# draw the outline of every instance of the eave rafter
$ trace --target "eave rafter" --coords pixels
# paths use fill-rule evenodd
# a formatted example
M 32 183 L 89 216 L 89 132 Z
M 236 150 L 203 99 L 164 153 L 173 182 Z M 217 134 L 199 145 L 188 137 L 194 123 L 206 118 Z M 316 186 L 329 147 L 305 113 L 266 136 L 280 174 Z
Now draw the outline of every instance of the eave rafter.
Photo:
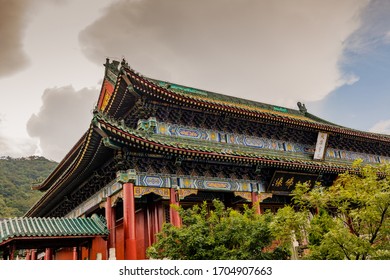
M 71 162 L 67 157 L 63 161 L 64 163 L 59 166 L 60 171 L 53 171 L 56 175 L 54 178 L 50 177 L 42 183 L 40 189 L 43 190 L 47 190 L 38 202 L 29 209 L 25 215 L 27 217 L 33 216 L 45 205 L 53 200 L 53 198 L 58 198 L 59 194 L 69 192 L 69 185 L 80 177 L 89 167 L 94 161 L 94 159 L 99 150 L 103 145 L 100 140 L 101 136 L 96 133 L 92 124 L 79 143 L 76 151 L 77 155 L 71 158 Z M 65 189 L 64 186 L 68 186 Z

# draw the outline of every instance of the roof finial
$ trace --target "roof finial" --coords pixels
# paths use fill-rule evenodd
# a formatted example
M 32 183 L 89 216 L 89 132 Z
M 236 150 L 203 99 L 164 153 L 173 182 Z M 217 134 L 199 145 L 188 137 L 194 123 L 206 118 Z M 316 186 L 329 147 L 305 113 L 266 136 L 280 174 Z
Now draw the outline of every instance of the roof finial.
M 301 112 L 302 114 L 306 114 L 307 112 L 307 108 L 306 110 L 305 104 L 304 104 L 300 102 L 297 103 L 300 113 Z
M 124 67 L 128 67 L 128 64 L 124 57 L 122 57 L 121 66 Z

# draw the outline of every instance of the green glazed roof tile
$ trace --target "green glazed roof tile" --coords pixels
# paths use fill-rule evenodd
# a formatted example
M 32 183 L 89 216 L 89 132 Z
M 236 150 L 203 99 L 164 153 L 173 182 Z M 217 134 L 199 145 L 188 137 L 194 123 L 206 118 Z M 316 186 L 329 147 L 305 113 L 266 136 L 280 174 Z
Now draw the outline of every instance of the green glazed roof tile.
M 108 235 L 107 225 L 104 219 L 95 215 L 89 218 L 49 218 L 35 217 L 11 218 L 0 221 L 0 244 L 11 238 L 22 237 L 35 237 L 46 236 L 50 237 L 69 236 L 85 236 L 98 235 L 103 236 Z

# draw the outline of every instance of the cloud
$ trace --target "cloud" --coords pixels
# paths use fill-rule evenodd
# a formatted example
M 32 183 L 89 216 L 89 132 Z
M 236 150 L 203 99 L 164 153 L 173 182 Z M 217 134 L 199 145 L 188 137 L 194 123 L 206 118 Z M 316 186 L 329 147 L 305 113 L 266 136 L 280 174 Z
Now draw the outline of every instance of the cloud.
M 56 88 L 49 88 L 44 91 L 42 98 L 43 103 L 38 113 L 31 116 L 27 124 L 27 129 L 28 133 L 31 137 L 35 137 L 39 139 L 39 146 L 43 156 L 53 160 L 60 161 L 63 157 L 71 148 L 88 128 L 92 117 L 91 113 L 98 97 L 98 89 L 83 88 L 77 91 L 71 86 L 65 86 Z
M 390 31 L 389 31 L 385 33 L 384 36 L 384 41 L 386 44 L 390 44 Z
M 15 137 L 4 132 L 4 125 L 6 122 L 6 117 L 4 114 L 0 114 L 0 156 L 22 157 L 22 156 L 35 154 L 37 146 L 34 140 L 20 137 Z
M 194 1 L 186 0 L 152 1 L 153 0 L 131 1 L 118 0 L 107 8 L 101 17 L 83 30 L 79 35 L 79 41 L 84 55 L 101 66 L 106 56 L 118 59 L 125 57 L 133 68 L 147 76 L 255 100 L 294 107 L 297 101 L 312 101 L 321 99 L 336 88 L 356 81 L 358 77 L 351 77 L 339 69 L 339 62 L 342 57 L 347 39 L 360 25 L 359 14 L 367 4 L 368 0 L 345 0 L 315 1 L 307 0 L 287 1 L 217 0 L 213 1 L 203 0 Z
M 380 121 L 371 127 L 369 131 L 372 132 L 384 134 L 386 134 L 390 135 L 390 120 L 382 120 Z
M 28 67 L 30 64 L 30 60 L 25 50 L 24 46 L 25 32 L 28 27 L 30 20 L 34 18 L 36 12 L 39 8 L 49 4 L 56 5 L 64 5 L 69 0 L 0 0 L 0 62 L 0 78 L 3 77 L 9 76 Z
M 0 43 L 0 77 L 10 75 L 28 66 L 29 60 L 23 49 L 23 41 L 24 31 L 27 26 L 28 20 L 28 14 L 31 2 L 24 0 L 0 0 Z
M 361 16 L 362 21 L 364 21 L 364 25 L 363 25 L 350 36 L 347 41 L 348 47 L 348 51 L 353 53 L 362 54 L 372 51 L 379 47 L 383 44 L 390 44 L 390 29 L 389 31 L 390 23 L 390 19 L 389 15 L 390 9 L 390 1 L 386 0 L 371 0 L 367 6 L 364 10 Z
M 28 155 L 35 155 L 37 151 L 37 146 L 35 142 L 31 139 L 21 138 L 9 137 L 4 135 L 0 133 L 0 156 L 21 157 Z

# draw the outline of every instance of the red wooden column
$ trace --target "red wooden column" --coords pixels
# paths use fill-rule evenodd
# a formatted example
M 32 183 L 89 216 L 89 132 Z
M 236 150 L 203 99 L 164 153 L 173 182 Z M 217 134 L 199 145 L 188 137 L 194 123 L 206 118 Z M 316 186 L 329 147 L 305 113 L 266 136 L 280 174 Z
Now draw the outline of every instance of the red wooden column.
M 2 260 L 7 260 L 8 258 L 8 250 L 4 249 L 2 258 L 4 259 Z
M 46 248 L 45 253 L 44 260 L 51 260 L 52 258 L 52 252 L 51 248 Z
M 37 258 L 37 253 L 36 249 L 32 249 L 31 252 L 31 260 L 36 260 Z
M 31 250 L 27 249 L 29 250 L 26 250 L 26 255 L 25 260 L 30 260 L 31 258 Z
M 131 260 L 135 260 L 137 257 L 136 245 L 135 212 L 134 184 L 130 182 L 123 184 L 123 209 L 124 213 L 123 218 L 124 238 L 125 250 L 125 259 Z
M 174 210 L 171 206 L 170 208 L 170 212 L 171 222 L 173 226 L 180 227 L 181 225 L 181 220 L 178 211 Z M 179 206 L 178 195 L 177 191 L 173 188 L 171 188 L 170 191 L 170 204 L 173 205 Z
M 15 256 L 15 245 L 12 245 L 10 252 L 9 259 L 10 260 L 14 260 Z
M 107 196 L 106 199 L 105 211 L 105 215 L 107 223 L 107 227 L 109 231 L 109 234 L 107 242 L 107 255 L 108 259 L 114 260 L 116 259 L 115 252 L 115 234 L 116 236 L 115 227 L 115 213 L 111 205 L 111 197 Z
M 251 194 L 252 198 L 252 206 L 254 206 L 256 210 L 256 214 L 261 214 L 260 207 L 259 196 L 257 191 L 253 191 Z
M 111 250 L 113 251 L 112 255 L 116 260 L 116 215 L 115 208 L 112 208 L 111 217 L 111 225 L 113 234 L 110 234 L 110 239 L 111 245 L 113 249 Z
M 78 260 L 78 248 L 77 247 L 73 247 L 73 254 L 72 259 L 74 260 Z

